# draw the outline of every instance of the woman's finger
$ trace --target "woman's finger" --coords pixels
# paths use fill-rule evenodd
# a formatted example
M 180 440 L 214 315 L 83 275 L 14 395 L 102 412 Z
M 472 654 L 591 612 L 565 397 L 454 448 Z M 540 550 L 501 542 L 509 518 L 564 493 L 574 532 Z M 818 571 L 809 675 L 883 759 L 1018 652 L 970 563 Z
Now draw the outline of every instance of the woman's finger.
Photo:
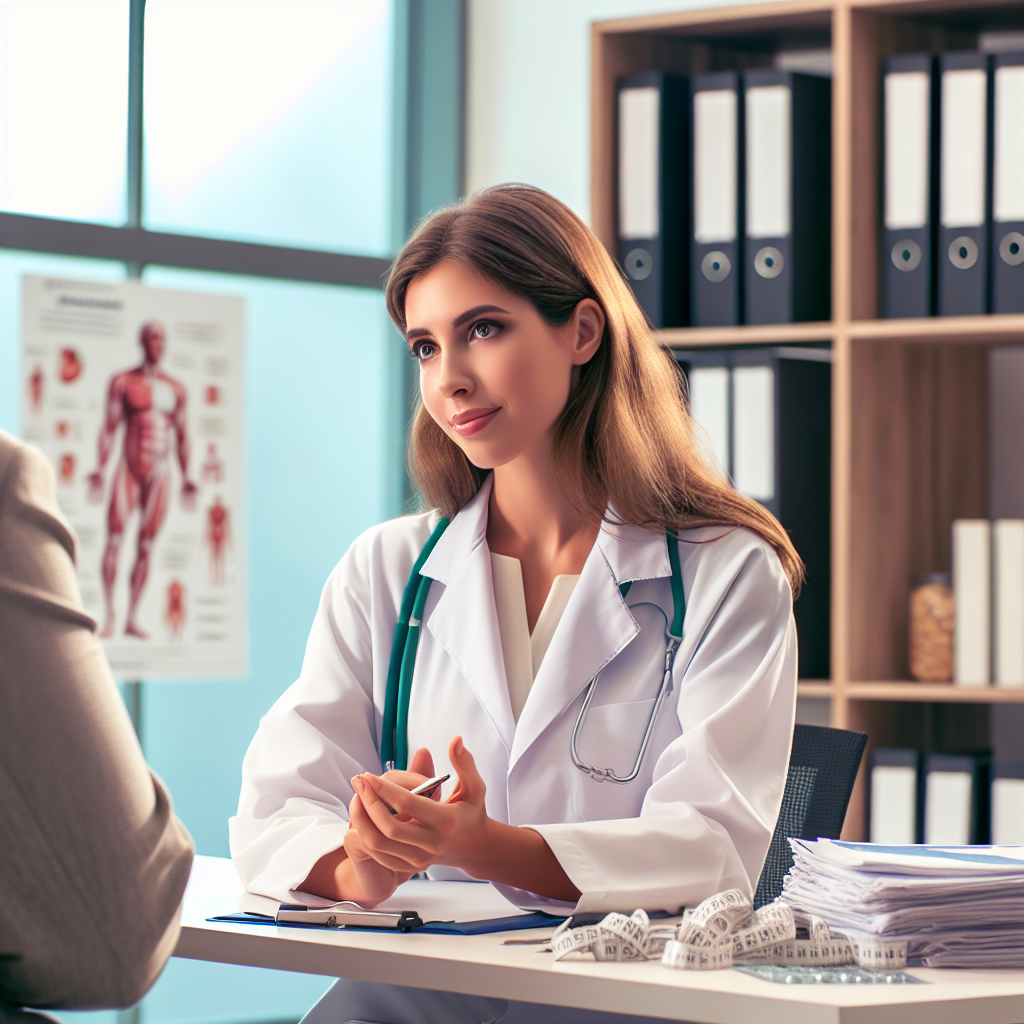
M 358 846 L 375 860 L 392 870 L 403 870 L 409 872 L 422 870 L 432 863 L 430 852 L 417 845 L 384 834 L 378 827 L 366 806 L 366 802 L 357 797 L 351 805 L 350 831 L 355 831 L 358 835 Z M 377 799 L 376 806 L 380 808 L 382 803 Z
M 409 772 L 422 774 L 425 780 L 434 777 L 435 771 L 433 760 L 428 748 L 424 747 L 420 747 L 414 753 L 409 763 Z
M 475 760 L 463 743 L 461 736 L 455 736 L 450 743 L 449 752 L 449 759 L 459 778 L 458 785 L 447 803 L 466 802 L 475 805 L 483 805 L 486 792 L 486 785 L 475 764 Z
M 353 785 L 361 797 L 367 812 L 377 825 L 382 833 L 393 839 L 414 843 L 419 836 L 415 830 L 420 826 L 403 824 L 413 818 L 427 826 L 439 823 L 443 818 L 438 816 L 442 806 L 429 798 L 415 795 L 384 778 L 367 775 L 353 778 Z M 390 813 L 389 807 L 398 812 L 397 816 Z
M 373 775 L 356 777 L 352 782 L 361 798 L 363 812 L 372 824 L 374 834 L 379 834 L 380 842 L 372 835 L 366 835 L 366 843 L 374 849 L 383 849 L 387 842 L 394 843 L 393 852 L 403 856 L 408 848 L 418 850 L 428 855 L 434 854 L 437 843 L 436 830 L 428 826 L 420 816 L 431 817 L 438 814 L 446 815 L 443 807 L 423 797 L 414 796 L 407 791 Z M 409 822 L 410 806 L 416 812 L 417 822 Z M 389 803 L 401 813 L 392 815 L 388 808 Z

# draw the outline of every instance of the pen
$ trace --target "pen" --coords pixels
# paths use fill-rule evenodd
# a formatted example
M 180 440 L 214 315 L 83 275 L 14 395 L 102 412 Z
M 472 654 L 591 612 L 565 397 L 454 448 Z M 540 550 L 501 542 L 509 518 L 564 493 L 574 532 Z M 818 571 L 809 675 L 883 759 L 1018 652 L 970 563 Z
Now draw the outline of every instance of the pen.
M 450 773 L 442 776 L 434 777 L 425 781 L 410 791 L 412 795 L 422 796 L 430 798 L 442 784 L 450 779 Z M 397 811 L 381 798 L 381 799 L 392 815 L 398 815 Z

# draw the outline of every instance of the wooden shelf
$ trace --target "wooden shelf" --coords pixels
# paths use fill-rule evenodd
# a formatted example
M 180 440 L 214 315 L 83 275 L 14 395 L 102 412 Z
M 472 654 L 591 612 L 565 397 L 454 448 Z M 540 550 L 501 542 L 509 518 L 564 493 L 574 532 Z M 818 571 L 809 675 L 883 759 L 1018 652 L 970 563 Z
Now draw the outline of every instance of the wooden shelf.
M 798 680 L 798 697 L 803 698 L 832 698 L 835 693 L 835 688 L 833 682 L 826 680 Z
M 706 328 L 668 328 L 654 332 L 655 337 L 666 347 L 674 349 L 811 342 L 830 342 L 835 334 L 835 326 L 829 322 L 814 322 L 771 325 L 743 325 L 732 327 Z
M 716 9 L 693 9 L 611 20 L 598 23 L 602 34 L 649 34 L 670 32 L 674 35 L 695 35 L 701 37 L 712 35 L 768 31 L 779 28 L 781 21 L 786 24 L 809 24 L 817 26 L 828 24 L 834 5 L 832 0 L 778 0 L 771 2 L 723 7 Z
M 913 681 L 868 681 L 864 682 L 848 682 L 844 688 L 846 695 L 851 699 L 881 701 L 924 701 L 948 703 L 1024 703 L 1024 688 L 1016 689 L 989 686 L 976 688 L 959 686 L 949 683 L 925 683 Z
M 885 59 L 894 54 L 976 48 L 979 33 L 1011 27 L 1022 0 L 770 0 L 764 3 L 671 12 L 592 24 L 591 65 L 591 226 L 610 252 L 616 252 L 616 83 L 624 76 L 654 70 L 682 75 L 773 66 L 778 51 L 832 49 L 832 188 L 831 319 L 826 322 L 659 330 L 655 337 L 669 349 L 827 343 L 831 345 L 831 680 L 800 680 L 799 697 L 829 699 L 832 726 L 869 732 L 869 745 L 914 746 L 937 742 L 936 722 L 945 721 L 975 748 L 988 743 L 991 706 L 1024 704 L 1024 690 L 966 688 L 908 681 L 908 597 L 921 574 L 951 569 L 951 523 L 958 518 L 988 518 L 988 346 L 1024 342 L 1024 314 L 879 320 L 881 85 Z M 850 803 L 844 838 L 857 839 L 865 835 L 866 791 L 863 771 Z
M 987 344 L 1002 342 L 1021 342 L 1024 338 L 1024 315 L 1016 314 L 991 315 L 959 317 L 939 317 L 851 321 L 845 328 L 845 332 L 853 339 L 887 340 L 914 342 L 968 343 Z
M 972 344 L 1021 343 L 1024 339 L 1024 314 L 1007 314 L 964 317 L 934 317 L 914 319 L 855 320 L 844 324 L 838 321 L 806 322 L 769 325 L 742 325 L 730 327 L 706 328 L 685 327 L 656 330 L 653 335 L 666 347 L 673 349 L 818 342 L 827 342 L 842 334 L 854 340 L 905 342 L 919 344 Z

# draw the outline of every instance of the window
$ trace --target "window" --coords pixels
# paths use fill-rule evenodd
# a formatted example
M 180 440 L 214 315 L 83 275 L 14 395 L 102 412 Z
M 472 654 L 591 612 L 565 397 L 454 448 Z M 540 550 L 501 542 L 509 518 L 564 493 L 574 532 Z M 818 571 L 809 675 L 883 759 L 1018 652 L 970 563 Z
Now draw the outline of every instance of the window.
M 150 228 L 384 256 L 389 249 L 393 20 L 389 0 L 291 0 L 287 5 L 271 0 L 148 0 L 146 7 L 144 158 L 144 223 Z
M 124 222 L 126 207 L 126 155 L 128 94 L 128 0 L 0 0 L 0 209 L 56 217 L 114 223 Z

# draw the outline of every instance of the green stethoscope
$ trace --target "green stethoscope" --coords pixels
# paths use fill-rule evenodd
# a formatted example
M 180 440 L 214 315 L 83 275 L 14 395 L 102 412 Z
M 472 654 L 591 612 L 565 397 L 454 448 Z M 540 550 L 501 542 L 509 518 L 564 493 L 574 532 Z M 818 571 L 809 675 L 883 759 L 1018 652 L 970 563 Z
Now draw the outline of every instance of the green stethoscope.
M 390 657 L 383 718 L 381 760 L 386 770 L 407 768 L 409 755 L 408 740 L 408 718 L 412 681 L 423 613 L 432 579 L 419 573 L 449 523 L 449 519 L 441 518 L 420 553 L 412 569 L 404 591 Z M 671 625 L 660 606 L 645 602 L 630 607 L 648 606 L 658 611 L 665 624 L 666 649 L 662 679 L 633 767 L 628 775 L 618 775 L 612 768 L 597 768 L 583 761 L 578 752 L 578 739 L 591 704 L 600 672 L 589 681 L 584 699 L 572 732 L 570 751 L 574 765 L 597 781 L 609 781 L 622 784 L 630 783 L 638 776 L 658 715 L 666 697 L 671 693 L 674 658 L 682 639 L 686 606 L 676 532 L 667 530 L 673 601 L 673 617 Z M 632 582 L 626 582 L 618 586 L 623 599 L 628 595 Z

